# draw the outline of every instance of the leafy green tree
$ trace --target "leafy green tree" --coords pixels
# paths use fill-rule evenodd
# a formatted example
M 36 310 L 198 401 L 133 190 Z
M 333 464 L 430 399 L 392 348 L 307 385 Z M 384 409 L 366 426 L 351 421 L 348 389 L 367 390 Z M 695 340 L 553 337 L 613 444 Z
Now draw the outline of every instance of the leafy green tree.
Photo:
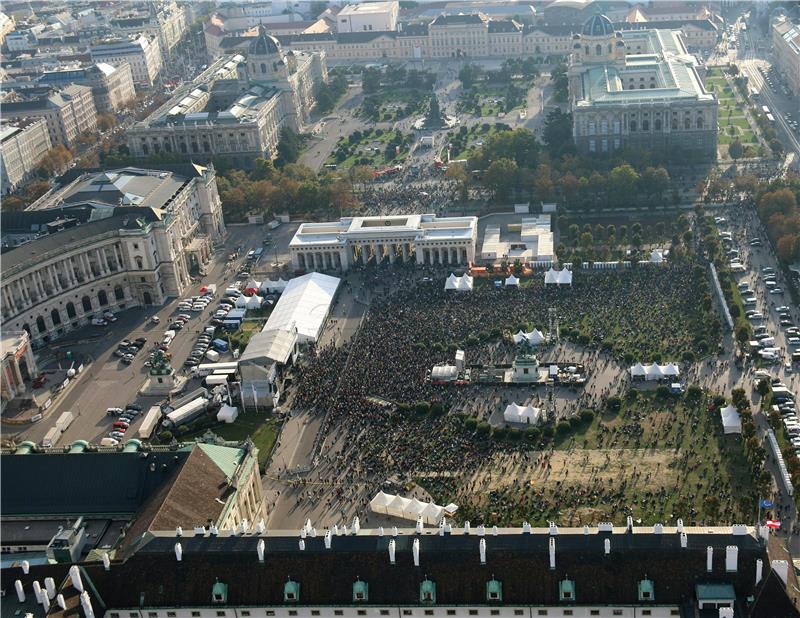
M 276 162 L 277 167 L 282 167 L 288 164 L 296 162 L 300 154 L 300 140 L 298 135 L 290 127 L 286 126 L 281 130 L 280 139 L 277 148 L 277 152 L 278 156 Z
M 626 163 L 616 167 L 611 170 L 608 177 L 608 195 L 611 202 L 615 204 L 622 204 L 631 199 L 636 195 L 639 179 L 639 175 L 631 165 Z
M 494 194 L 498 198 L 506 198 L 516 182 L 516 178 L 518 171 L 518 167 L 515 161 L 507 158 L 501 158 L 491 163 L 488 168 L 485 174 L 484 181 L 486 185 Z
M 549 113 L 546 119 L 543 134 L 543 140 L 551 157 L 556 158 L 575 151 L 572 128 L 572 113 L 562 113 L 558 108 Z

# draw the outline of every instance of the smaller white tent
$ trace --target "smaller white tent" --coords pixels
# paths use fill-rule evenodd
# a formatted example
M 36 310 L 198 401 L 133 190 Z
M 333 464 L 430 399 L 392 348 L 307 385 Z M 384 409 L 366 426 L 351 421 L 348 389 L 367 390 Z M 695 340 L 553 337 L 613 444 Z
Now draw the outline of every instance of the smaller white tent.
M 558 281 L 557 281 L 559 285 L 572 285 L 572 272 L 566 268 L 559 272 L 558 277 Z
M 246 284 L 245 286 L 245 290 L 249 290 L 250 289 L 255 290 L 259 290 L 262 284 L 254 279 L 250 279 Z
M 727 407 L 721 409 L 721 415 L 724 432 L 726 434 L 741 434 L 742 428 L 741 418 L 736 408 L 729 404 Z
M 473 291 L 474 281 L 472 277 L 466 274 L 459 278 L 458 287 L 457 289 L 460 291 Z
M 535 328 L 533 331 L 526 333 L 520 330 L 517 334 L 513 335 L 513 339 L 516 344 L 527 343 L 531 345 L 539 345 L 545 341 L 545 337 L 542 332 Z
M 238 408 L 224 404 L 223 404 L 217 414 L 217 420 L 224 423 L 229 424 L 234 422 L 237 418 L 239 414 Z
M 645 368 L 645 371 L 647 380 L 653 380 L 660 379 L 664 377 L 663 371 L 659 365 L 654 363 Z
M 545 284 L 558 284 L 559 280 L 559 273 L 555 269 L 551 267 L 545 274 Z
M 392 498 L 386 508 L 386 514 L 398 517 L 404 517 L 407 508 L 411 501 L 409 499 L 399 496 L 391 496 Z
M 671 362 L 662 367 L 662 372 L 665 376 L 669 376 L 674 377 L 679 375 L 679 370 L 677 366 Z
M 266 293 L 270 293 L 283 292 L 286 287 L 288 282 L 280 278 L 276 280 L 267 279 L 261 282 L 260 291 Z
M 458 375 L 458 368 L 454 365 L 437 365 L 432 368 L 431 373 L 431 379 L 435 381 L 451 381 L 456 379 Z
M 505 279 L 504 284 L 506 286 L 519 286 L 519 279 L 512 274 L 510 276 Z
M 533 425 L 539 422 L 540 415 L 540 410 L 529 405 L 527 406 L 522 406 L 515 403 L 511 403 L 506 408 L 504 412 L 504 422 L 527 424 Z
M 370 511 L 377 513 L 415 521 L 421 516 L 425 524 L 432 525 L 437 525 L 443 515 L 448 514 L 452 516 L 458 509 L 457 505 L 450 503 L 445 508 L 432 502 L 423 502 L 415 498 L 409 499 L 380 491 L 370 502 Z
M 422 514 L 425 509 L 427 505 L 414 497 L 410 501 L 405 510 L 406 517 L 411 516 L 416 517 Z
M 247 306 L 248 297 L 244 295 L 240 295 L 236 300 L 234 304 L 236 308 L 246 308 Z
M 651 252 L 650 257 L 650 262 L 653 263 L 662 263 L 664 258 L 663 259 L 663 255 L 660 250 L 655 249 Z
M 426 505 L 421 514 L 424 522 L 429 525 L 434 525 L 438 524 L 444 510 L 444 508 L 431 502 Z
M 253 295 L 247 298 L 247 302 L 246 300 L 245 308 L 249 310 L 256 310 L 260 309 L 263 302 L 263 299 L 257 295 Z
M 451 273 L 445 282 L 445 290 L 454 290 L 458 289 L 459 278 L 452 273 Z
M 631 367 L 630 370 L 631 377 L 645 377 L 646 373 L 645 367 L 641 363 L 637 363 L 637 364 Z

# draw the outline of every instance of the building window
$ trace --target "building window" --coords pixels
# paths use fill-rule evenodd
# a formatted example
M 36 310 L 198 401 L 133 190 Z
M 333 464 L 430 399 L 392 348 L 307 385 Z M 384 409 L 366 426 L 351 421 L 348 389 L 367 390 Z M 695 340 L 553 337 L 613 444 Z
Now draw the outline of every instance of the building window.
M 615 616 L 619 616 L 623 615 L 623 611 L 620 609 L 614 609 L 611 613 Z
M 319 610 L 312 610 L 311 613 L 312 616 L 319 616 L 320 614 Z
M 176 612 L 172 611 L 168 611 L 167 613 L 167 617 L 170 618 L 176 618 Z
M 250 611 L 246 610 L 244 610 L 240 612 L 243 617 L 249 617 L 250 615 Z
M 514 615 L 516 616 L 520 616 L 524 615 L 524 611 L 521 609 L 515 609 L 514 611 Z
M 537 610 L 537 615 L 540 616 L 547 616 L 548 614 L 548 610 L 544 609 L 541 609 Z
M 200 614 L 200 612 L 198 611 L 192 611 L 191 614 L 194 617 L 199 618 Z
M 158 617 L 158 613 L 156 612 L 148 612 L 148 617 L 151 618 L 156 618 Z
M 216 612 L 216 616 L 219 617 L 224 617 L 226 614 L 227 613 L 223 610 L 219 610 Z
M 637 124 L 636 120 L 631 119 L 629 125 L 631 133 L 632 132 L 636 132 L 637 128 Z

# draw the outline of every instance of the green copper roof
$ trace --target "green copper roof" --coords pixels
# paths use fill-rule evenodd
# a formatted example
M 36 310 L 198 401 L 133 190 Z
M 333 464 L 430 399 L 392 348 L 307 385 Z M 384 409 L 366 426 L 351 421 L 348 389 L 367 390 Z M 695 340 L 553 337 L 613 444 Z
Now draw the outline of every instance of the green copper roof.
M 243 449 L 201 443 L 196 446 L 210 457 L 213 461 L 228 478 L 232 477 L 237 467 L 244 457 L 245 453 Z
M 697 584 L 695 587 L 697 599 L 700 601 L 725 600 L 735 601 L 736 595 L 733 586 L 729 584 Z

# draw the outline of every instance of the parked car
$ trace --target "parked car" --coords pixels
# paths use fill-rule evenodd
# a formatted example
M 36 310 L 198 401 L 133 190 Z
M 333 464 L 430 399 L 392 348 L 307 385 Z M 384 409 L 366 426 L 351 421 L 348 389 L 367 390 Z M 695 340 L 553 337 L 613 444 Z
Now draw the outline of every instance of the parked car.
M 782 288 L 776 287 L 769 290 L 770 295 L 771 294 L 782 294 L 783 292 Z
M 107 311 L 103 313 L 103 318 L 109 322 L 113 322 L 117 321 L 117 319 L 115 315 L 111 312 Z
M 123 409 L 118 407 L 110 407 L 108 408 L 107 409 L 107 415 L 110 416 L 118 416 L 122 414 L 123 413 Z
M 91 323 L 92 325 L 97 326 L 106 326 L 107 322 L 104 320 L 100 318 L 92 318 Z
M 147 339 L 143 337 L 139 337 L 134 340 L 134 341 L 137 345 L 142 346 L 143 346 L 147 343 Z

